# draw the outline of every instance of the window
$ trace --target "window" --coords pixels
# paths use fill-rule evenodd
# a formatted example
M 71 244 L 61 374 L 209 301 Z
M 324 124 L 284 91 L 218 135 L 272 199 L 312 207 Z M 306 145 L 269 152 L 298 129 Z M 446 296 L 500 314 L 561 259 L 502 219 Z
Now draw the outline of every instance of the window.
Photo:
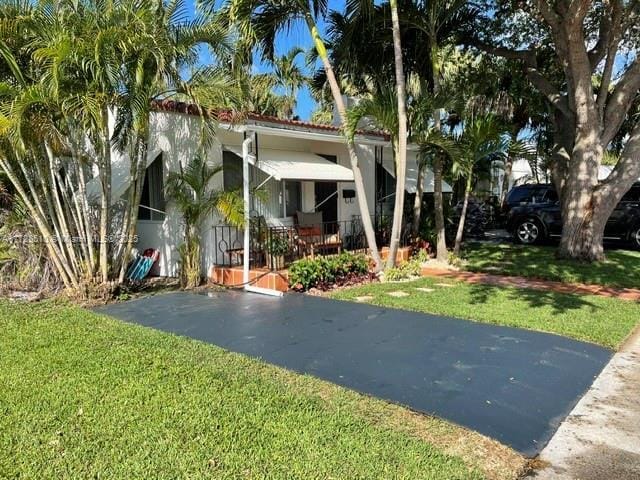
M 147 168 L 145 174 L 139 211 L 138 212 L 138 219 L 143 220 L 162 221 L 166 218 L 164 212 L 165 208 L 163 168 L 163 164 L 162 155 L 159 155 Z
M 223 180 L 224 190 L 227 191 L 241 190 L 243 187 L 243 178 L 242 159 L 237 155 L 232 152 L 224 151 L 223 154 Z
M 297 181 L 284 181 L 285 201 L 285 215 L 287 217 L 296 215 L 297 211 L 302 211 L 302 203 L 301 182 Z
M 381 163 L 376 164 L 377 194 L 377 201 L 382 203 L 387 202 L 395 202 L 395 197 L 394 195 L 396 187 L 396 182 L 394 176 L 385 169 Z
M 559 199 L 557 194 L 555 190 L 553 189 L 549 189 L 546 193 L 544 200 L 545 202 L 550 203 L 554 203 L 558 202 Z

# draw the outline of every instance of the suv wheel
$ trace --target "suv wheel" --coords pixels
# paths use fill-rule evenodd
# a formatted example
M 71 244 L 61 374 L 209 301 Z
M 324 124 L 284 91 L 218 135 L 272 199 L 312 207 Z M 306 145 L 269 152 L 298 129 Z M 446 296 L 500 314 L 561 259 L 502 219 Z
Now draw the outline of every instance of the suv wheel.
M 533 219 L 527 219 L 518 223 L 514 231 L 516 240 L 522 244 L 534 244 L 542 240 L 544 234 L 542 227 L 538 221 Z
M 631 242 L 632 246 L 636 249 L 640 249 L 640 225 L 636 225 L 630 232 L 629 235 L 629 239 Z

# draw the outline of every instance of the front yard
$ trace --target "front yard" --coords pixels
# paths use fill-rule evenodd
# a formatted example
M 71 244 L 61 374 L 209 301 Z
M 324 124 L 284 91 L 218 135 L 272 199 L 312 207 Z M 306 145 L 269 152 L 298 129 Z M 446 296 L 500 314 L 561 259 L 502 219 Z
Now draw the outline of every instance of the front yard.
M 607 260 L 598 264 L 581 263 L 573 261 L 555 259 L 556 246 L 530 246 L 516 245 L 509 243 L 500 244 L 476 243 L 465 249 L 463 256 L 465 260 L 465 269 L 472 271 L 499 274 L 533 277 L 541 279 L 573 283 L 595 284 L 609 287 L 628 288 L 640 288 L 640 252 L 636 251 L 617 249 L 611 249 L 606 251 Z
M 299 478 L 514 479 L 524 467 L 524 459 L 509 449 L 474 432 L 305 376 L 301 376 L 212 346 L 149 329 L 129 325 L 73 307 L 55 303 L 19 304 L 1 301 L 0 314 L 0 478 L 216 478 Z
M 396 283 L 374 283 L 333 293 L 333 297 L 338 299 L 364 301 L 382 306 L 449 316 L 477 321 L 554 333 L 599 344 L 614 349 L 621 344 L 640 320 L 640 304 L 606 297 L 575 295 L 528 289 L 500 287 L 478 284 L 472 284 L 440 278 L 423 278 L 415 281 Z

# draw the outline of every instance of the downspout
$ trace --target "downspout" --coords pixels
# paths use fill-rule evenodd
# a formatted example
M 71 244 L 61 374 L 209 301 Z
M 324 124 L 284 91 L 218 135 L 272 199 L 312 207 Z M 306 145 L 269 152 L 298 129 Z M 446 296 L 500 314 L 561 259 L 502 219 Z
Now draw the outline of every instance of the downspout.
M 249 283 L 250 255 L 250 192 L 249 165 L 250 147 L 252 143 L 252 138 L 246 138 L 242 144 L 243 166 L 243 200 L 244 222 L 244 232 L 243 245 L 244 249 L 243 262 L 243 283 L 246 287 Z
M 251 137 L 247 137 L 242 144 L 243 170 L 243 204 L 244 212 L 243 263 L 243 283 L 245 291 L 271 296 L 282 297 L 283 293 L 277 290 L 258 287 L 250 285 L 250 198 L 250 180 L 249 176 L 250 172 L 249 164 L 255 164 L 255 157 L 251 156 L 250 149 L 253 141 Z

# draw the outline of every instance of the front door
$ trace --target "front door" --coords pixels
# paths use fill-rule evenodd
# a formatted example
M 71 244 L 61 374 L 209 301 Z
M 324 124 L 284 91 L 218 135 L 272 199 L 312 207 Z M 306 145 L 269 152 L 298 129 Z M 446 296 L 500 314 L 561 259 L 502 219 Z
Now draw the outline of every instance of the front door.
M 338 186 L 336 182 L 315 182 L 315 201 L 316 211 L 321 211 L 323 214 L 323 222 L 327 226 L 327 230 L 332 230 L 337 227 L 338 215 Z M 333 163 L 337 163 L 337 157 L 329 155 L 319 155 Z

